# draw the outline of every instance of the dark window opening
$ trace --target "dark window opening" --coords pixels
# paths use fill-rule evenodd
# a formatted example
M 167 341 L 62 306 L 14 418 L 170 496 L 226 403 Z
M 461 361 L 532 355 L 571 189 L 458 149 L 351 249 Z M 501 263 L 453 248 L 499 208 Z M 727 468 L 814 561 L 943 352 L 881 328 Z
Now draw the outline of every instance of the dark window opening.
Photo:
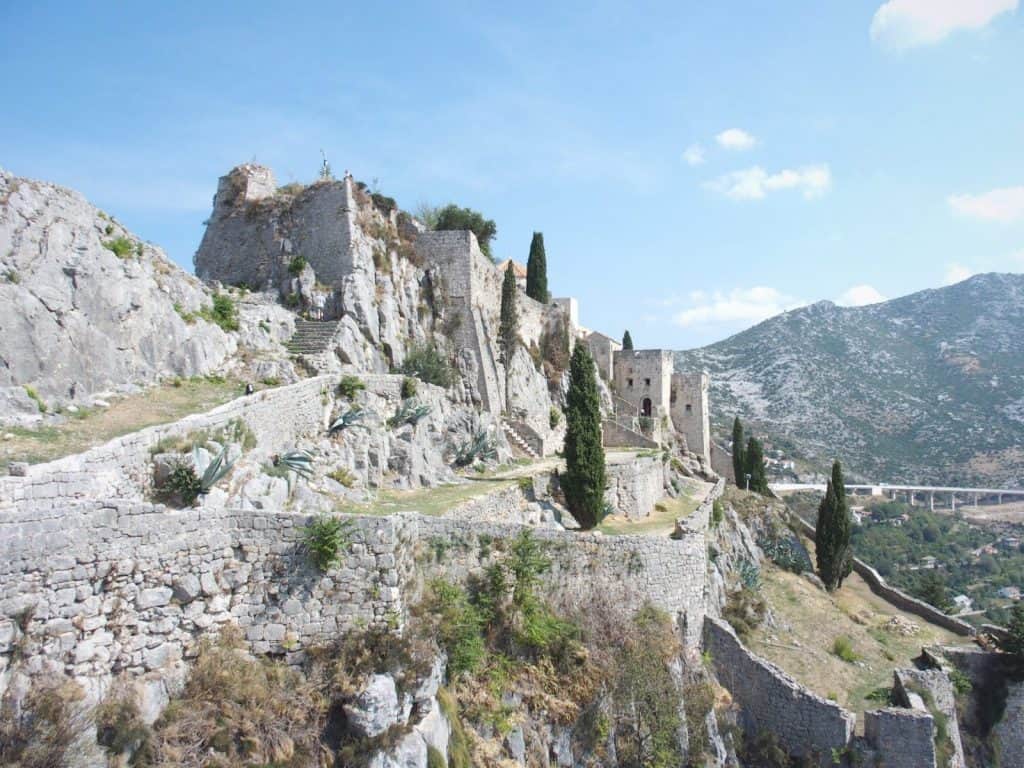
M 686 413 L 690 414 L 691 412 L 692 414 L 692 404 L 686 404 L 685 409 Z
M 650 378 L 646 378 L 645 381 L 645 386 L 650 387 L 651 385 L 651 380 Z
M 633 379 L 631 378 L 627 380 L 628 387 L 632 388 L 634 384 Z
M 649 418 L 652 416 L 652 402 L 650 398 L 644 398 L 642 402 L 642 416 Z

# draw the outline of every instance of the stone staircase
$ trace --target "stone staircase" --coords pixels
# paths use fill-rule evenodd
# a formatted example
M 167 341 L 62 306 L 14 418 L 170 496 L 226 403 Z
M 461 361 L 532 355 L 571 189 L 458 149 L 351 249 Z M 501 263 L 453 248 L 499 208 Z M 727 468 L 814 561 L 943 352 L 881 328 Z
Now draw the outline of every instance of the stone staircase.
M 312 321 L 297 319 L 294 333 L 286 346 L 287 350 L 293 355 L 301 355 L 312 356 L 319 355 L 326 351 L 337 330 L 340 321 Z
M 502 418 L 502 428 L 509 442 L 515 450 L 533 459 L 539 459 L 540 457 L 531 445 L 517 429 L 514 423 Z

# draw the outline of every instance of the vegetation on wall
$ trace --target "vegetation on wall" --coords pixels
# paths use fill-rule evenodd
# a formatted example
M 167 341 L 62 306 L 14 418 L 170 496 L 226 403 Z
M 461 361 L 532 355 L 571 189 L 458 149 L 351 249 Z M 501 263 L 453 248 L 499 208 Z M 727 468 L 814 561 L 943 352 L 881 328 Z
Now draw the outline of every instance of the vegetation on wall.
M 493 257 L 490 246 L 492 239 L 496 236 L 497 230 L 495 222 L 487 219 L 480 213 L 468 208 L 462 208 L 454 204 L 450 204 L 438 210 L 433 230 L 468 230 L 473 232 L 483 253 L 493 261 Z
M 561 483 L 569 510 L 583 529 L 592 529 L 599 524 L 604 514 L 605 458 L 602 442 L 600 401 L 597 389 L 593 359 L 584 344 L 577 344 L 571 358 L 569 387 L 567 392 L 565 413 L 567 426 L 564 445 L 566 468 Z
M 446 388 L 452 385 L 454 378 L 454 372 L 448 360 L 442 354 L 433 342 L 424 342 L 411 345 L 402 364 L 399 368 L 399 372 L 410 376 L 414 376 L 425 382 Z

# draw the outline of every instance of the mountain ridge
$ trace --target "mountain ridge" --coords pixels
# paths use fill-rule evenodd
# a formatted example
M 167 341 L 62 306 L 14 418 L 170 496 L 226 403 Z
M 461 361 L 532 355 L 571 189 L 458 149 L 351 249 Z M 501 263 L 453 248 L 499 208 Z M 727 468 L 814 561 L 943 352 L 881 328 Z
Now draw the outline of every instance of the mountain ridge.
M 715 435 L 724 437 L 734 414 L 818 470 L 834 456 L 843 460 L 852 476 L 877 481 L 1020 484 L 1024 468 L 1024 343 L 1024 275 L 988 272 L 948 287 L 925 290 L 885 302 L 859 307 L 842 307 L 826 300 L 778 315 L 719 342 L 697 349 L 676 353 L 678 368 L 705 367 L 711 374 Z

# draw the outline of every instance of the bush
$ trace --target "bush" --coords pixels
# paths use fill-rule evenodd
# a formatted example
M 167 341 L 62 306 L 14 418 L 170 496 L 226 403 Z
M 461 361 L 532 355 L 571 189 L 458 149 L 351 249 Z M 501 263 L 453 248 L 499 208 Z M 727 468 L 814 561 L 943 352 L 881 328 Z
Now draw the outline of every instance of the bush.
M 478 460 L 485 461 L 494 460 L 497 455 L 497 448 L 485 429 L 480 428 L 473 435 L 457 447 L 454 462 L 457 467 L 467 467 Z
M 351 375 L 347 375 L 342 377 L 338 385 L 337 391 L 340 396 L 350 401 L 353 400 L 359 391 L 365 390 L 365 383 L 359 377 Z
M 779 745 L 777 736 L 769 731 L 761 730 L 754 736 L 747 735 L 740 751 L 740 755 L 743 765 L 759 766 L 757 768 L 790 768 L 792 762 L 783 748 Z
M 741 639 L 746 640 L 763 621 L 767 606 L 762 596 L 752 589 L 745 587 L 728 592 L 726 605 L 723 611 L 723 618 L 730 624 Z
M 435 344 L 427 342 L 420 344 L 415 344 L 410 347 L 398 372 L 411 376 L 414 376 L 425 382 L 446 388 L 452 385 L 454 378 L 454 372 L 448 360 L 443 357 Z
M 849 638 L 845 636 L 837 636 L 834 641 L 830 652 L 835 656 L 848 663 L 853 663 L 860 658 L 853 649 L 852 644 Z
M 169 503 L 177 503 L 185 507 L 193 505 L 198 498 L 202 489 L 200 479 L 193 467 L 184 460 L 179 460 L 173 468 L 160 491 L 160 497 Z
M 712 506 L 712 526 L 716 527 L 721 523 L 724 518 L 724 506 L 721 499 L 715 499 Z
M 207 318 L 226 331 L 237 331 L 239 328 L 236 305 L 232 298 L 226 294 L 218 294 L 213 297 L 213 303 Z
M 1007 634 L 998 641 L 998 646 L 1003 652 L 1015 655 L 1024 660 L 1024 602 L 1017 602 L 1014 606 L 1007 627 Z
M 351 488 L 355 483 L 357 478 L 351 471 L 343 467 L 339 467 L 329 472 L 327 476 L 334 480 L 346 488 Z
M 402 381 L 400 392 L 401 398 L 404 400 L 412 398 L 416 396 L 418 387 L 416 379 L 408 376 L 405 376 Z
M 561 411 L 556 406 L 551 406 L 549 413 L 549 429 L 555 429 L 560 424 L 562 417 Z
M 109 250 L 119 258 L 124 259 L 130 256 L 134 250 L 133 242 L 125 236 L 120 237 L 102 243 L 103 247 Z
M 490 247 L 490 242 L 496 235 L 497 229 L 494 221 L 485 219 L 481 213 L 468 208 L 462 208 L 451 203 L 438 211 L 434 230 L 469 230 L 475 234 L 481 250 L 487 257 L 493 259 Z
M 417 404 L 412 401 L 404 401 L 394 415 L 387 420 L 387 425 L 393 429 L 402 426 L 406 424 L 410 424 L 414 427 L 431 412 L 432 406 L 425 404 Z
M 453 679 L 474 671 L 480 666 L 487 653 L 483 633 L 486 623 L 484 616 L 462 588 L 442 580 L 435 580 L 430 586 L 430 595 L 427 601 L 428 609 L 437 616 L 439 639 L 448 656 L 448 674 Z
M 310 560 L 319 570 L 326 571 L 342 562 L 343 550 L 348 546 L 351 522 L 334 516 L 326 515 L 319 515 L 306 526 L 302 541 L 302 546 Z
M 288 273 L 294 277 L 298 277 L 303 271 L 307 265 L 307 261 L 302 255 L 295 255 L 288 264 Z
M 48 411 L 48 407 L 44 400 L 38 393 L 36 389 L 29 385 L 25 385 L 24 388 L 27 396 L 36 403 L 40 413 L 45 413 Z
M 78 684 L 62 676 L 36 678 L 19 706 L 15 704 L 13 687 L 8 690 L 0 704 L 0 765 L 22 768 L 55 768 L 75 764 L 73 752 L 79 739 L 85 735 L 92 723 L 89 708 L 84 704 L 85 693 Z
M 127 684 L 120 683 L 113 686 L 95 711 L 96 741 L 106 749 L 112 757 L 131 751 L 135 757 L 136 762 L 147 762 L 139 759 L 149 755 L 151 732 L 142 719 L 140 707 L 131 689 Z

